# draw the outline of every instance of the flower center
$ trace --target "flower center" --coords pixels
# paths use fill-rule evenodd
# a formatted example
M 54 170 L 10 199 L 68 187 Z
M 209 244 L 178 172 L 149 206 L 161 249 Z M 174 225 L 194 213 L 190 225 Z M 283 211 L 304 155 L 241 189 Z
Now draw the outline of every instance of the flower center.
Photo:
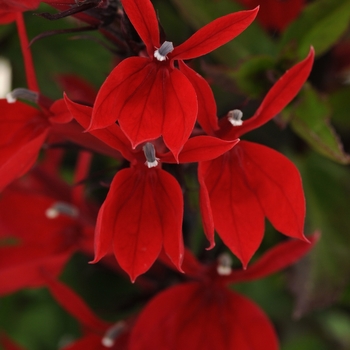
M 226 276 L 231 274 L 232 270 L 231 265 L 232 267 L 232 259 L 230 255 L 226 253 L 222 253 L 218 258 L 217 273 L 221 276 Z
M 238 109 L 234 109 L 234 110 L 228 112 L 228 121 L 234 126 L 241 126 L 243 123 L 242 119 L 243 115 L 243 113 L 242 111 Z
M 38 102 L 39 94 L 36 92 L 29 90 L 25 88 L 17 88 L 10 92 L 6 95 L 6 99 L 8 103 L 14 103 L 16 102 L 18 98 L 31 102 L 35 102 L 36 103 Z
M 153 144 L 148 142 L 143 146 L 143 150 L 146 158 L 145 166 L 146 164 L 148 168 L 156 167 L 158 164 L 159 157 L 158 159 L 155 155 L 155 149 Z
M 74 206 L 68 203 L 62 202 L 55 202 L 52 206 L 45 211 L 45 214 L 47 218 L 52 219 L 56 218 L 61 214 L 65 215 L 72 218 L 77 217 L 79 213 L 77 208 Z
M 155 58 L 160 61 L 163 61 L 167 59 L 167 54 L 168 54 L 174 50 L 174 47 L 172 42 L 164 41 L 160 48 L 156 50 L 155 49 L 154 56 Z
M 114 345 L 115 341 L 119 335 L 123 332 L 125 327 L 125 323 L 123 321 L 119 321 L 107 330 L 103 338 L 102 339 L 102 345 L 108 348 L 112 347 Z

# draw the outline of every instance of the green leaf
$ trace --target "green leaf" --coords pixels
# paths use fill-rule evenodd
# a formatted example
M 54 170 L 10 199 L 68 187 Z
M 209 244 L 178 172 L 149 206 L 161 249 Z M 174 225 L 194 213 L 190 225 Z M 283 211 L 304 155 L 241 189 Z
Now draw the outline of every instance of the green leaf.
M 345 86 L 340 88 L 339 88 L 333 92 L 329 95 L 329 99 L 332 109 L 332 120 L 335 125 L 341 130 L 347 132 L 350 130 L 350 90 L 350 86 Z
M 296 133 L 302 138 L 315 150 L 319 153 L 339 163 L 346 164 L 350 163 L 350 156 L 345 153 L 341 143 L 337 135 L 329 122 L 329 118 L 331 114 L 331 109 L 328 101 L 324 99 L 309 85 L 305 85 L 299 96 L 300 102 L 296 104 L 289 110 L 284 112 L 284 116 L 288 115 L 291 126 Z
M 300 265 L 291 283 L 297 296 L 296 303 L 295 316 L 301 316 L 312 309 L 329 305 L 339 297 L 348 282 L 350 274 L 350 262 L 349 258 L 350 250 L 349 209 L 350 188 L 348 179 L 350 175 L 349 169 L 341 166 L 310 152 L 305 158 L 297 162 L 302 175 L 307 205 L 307 222 L 308 230 L 319 230 L 321 234 L 320 240 L 310 253 L 309 260 Z
M 284 33 L 280 43 L 280 48 L 283 49 L 287 44 L 291 44 L 300 58 L 306 55 L 311 45 L 315 48 L 316 55 L 321 55 L 331 47 L 335 43 L 348 27 L 350 16 L 350 2 L 347 0 L 319 0 L 312 3 L 306 7 L 298 19 L 291 24 Z
M 233 67 L 240 61 L 248 58 L 253 55 L 265 54 L 266 55 L 275 55 L 277 52 L 275 44 L 268 35 L 255 21 L 242 33 L 232 41 L 217 49 L 212 54 L 218 61 L 227 65 Z M 179 10 L 183 18 L 196 30 L 207 24 L 217 18 L 224 15 L 242 10 L 242 7 L 233 1 L 229 0 L 171 0 Z

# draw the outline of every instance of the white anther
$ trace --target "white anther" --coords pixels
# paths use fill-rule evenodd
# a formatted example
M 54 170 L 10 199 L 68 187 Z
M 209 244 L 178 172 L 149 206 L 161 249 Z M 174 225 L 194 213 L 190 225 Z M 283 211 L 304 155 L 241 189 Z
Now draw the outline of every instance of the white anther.
M 232 259 L 230 255 L 226 253 L 222 253 L 218 258 L 218 260 L 217 273 L 222 276 L 226 276 L 231 274 L 232 270 Z
M 39 96 L 40 95 L 36 92 L 23 88 L 17 88 L 10 92 L 6 95 L 6 99 L 8 103 L 14 103 L 19 99 L 28 100 L 26 101 L 37 103 Z
M 47 218 L 52 219 L 57 218 L 60 214 L 65 215 L 73 218 L 78 216 L 79 212 L 77 208 L 74 206 L 68 203 L 62 202 L 55 202 L 52 206 L 45 211 L 45 214 Z
M 119 321 L 107 330 L 104 336 L 101 341 L 102 345 L 108 348 L 111 348 L 115 343 L 115 341 L 117 338 L 123 331 L 125 327 L 125 322 L 121 321 Z
M 235 109 L 228 112 L 228 121 L 234 126 L 241 126 L 243 123 L 242 119 L 243 115 L 243 113 L 242 111 L 238 109 Z
M 160 61 L 163 61 L 167 59 L 167 54 L 168 54 L 174 50 L 174 47 L 172 42 L 164 41 L 160 48 L 156 50 L 155 49 L 154 56 L 155 58 Z
M 143 146 L 143 149 L 146 159 L 145 165 L 149 168 L 155 167 L 158 165 L 159 157 L 158 159 L 155 155 L 155 149 L 153 144 L 148 142 Z

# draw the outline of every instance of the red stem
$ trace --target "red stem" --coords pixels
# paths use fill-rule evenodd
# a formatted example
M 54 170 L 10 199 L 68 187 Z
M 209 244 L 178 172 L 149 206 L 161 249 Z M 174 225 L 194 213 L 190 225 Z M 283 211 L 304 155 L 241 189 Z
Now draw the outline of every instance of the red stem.
M 77 164 L 76 164 L 73 181 L 75 185 L 73 188 L 72 198 L 72 202 L 76 205 L 82 204 L 84 201 L 84 187 L 85 187 L 83 183 L 80 183 L 87 178 L 91 163 L 92 157 L 92 153 L 85 151 L 81 151 L 78 156 Z
M 28 88 L 33 91 L 39 91 L 38 85 L 37 81 L 33 62 L 26 30 L 22 12 L 17 12 L 16 22 L 19 35 L 22 53 L 24 58 L 24 62 L 27 82 Z

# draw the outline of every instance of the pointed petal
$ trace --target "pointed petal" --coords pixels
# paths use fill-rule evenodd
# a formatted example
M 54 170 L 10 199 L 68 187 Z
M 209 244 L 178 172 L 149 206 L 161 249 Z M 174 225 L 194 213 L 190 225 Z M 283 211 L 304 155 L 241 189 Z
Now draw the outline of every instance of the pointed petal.
M 215 289 L 210 286 L 198 283 L 188 283 L 173 287 L 157 295 L 144 309 L 139 316 L 132 331 L 130 339 L 130 350 L 163 349 L 173 350 L 177 349 L 190 350 L 196 349 L 209 350 L 215 349 L 220 350 L 234 349 L 245 350 L 258 350 L 265 349 L 278 350 L 277 338 L 274 330 L 269 320 L 259 308 L 249 300 L 244 297 L 225 289 Z
M 242 141 L 237 145 L 238 149 L 233 149 L 232 152 L 236 152 L 237 157 L 235 162 L 239 162 L 241 171 L 248 185 L 253 191 L 268 219 L 277 230 L 288 236 L 305 240 L 304 231 L 305 207 L 305 200 L 300 175 L 294 164 L 281 154 L 265 146 L 245 141 Z
M 239 141 L 238 139 L 231 141 L 222 140 L 218 138 L 209 136 L 198 136 L 189 139 L 185 144 L 182 150 L 179 155 L 178 159 L 179 163 L 187 163 L 203 161 L 212 159 L 216 158 L 234 147 Z M 173 163 L 177 163 L 173 155 L 168 153 L 160 157 L 162 162 Z
M 74 292 L 69 287 L 57 280 L 45 272 L 43 272 L 43 276 L 46 281 L 48 289 L 54 298 L 60 305 L 83 325 L 87 327 L 96 332 L 104 332 L 110 325 L 110 324 L 101 320 L 96 316 L 82 299 Z
M 214 135 L 214 132 L 219 129 L 218 123 L 216 103 L 213 93 L 209 85 L 206 80 L 180 60 L 179 63 L 179 67 L 180 69 L 190 81 L 196 91 L 198 103 L 198 113 L 197 120 L 200 125 L 205 132 L 209 135 Z
M 159 168 L 148 169 L 142 165 L 142 169 L 126 169 L 119 171 L 112 182 L 110 190 L 106 199 L 101 217 L 101 232 L 113 232 L 113 238 L 114 252 L 120 265 L 130 276 L 133 281 L 141 274 L 148 270 L 158 256 L 163 242 L 165 251 L 176 266 L 180 268 L 183 255 L 181 224 L 182 226 L 183 204 L 181 190 L 175 179 Z
M 236 12 L 219 18 L 213 21 L 200 29 L 182 44 L 176 47 L 170 55 L 171 59 L 184 60 L 195 58 L 206 54 L 225 44 L 237 36 L 247 28 L 254 20 L 258 11 L 258 7 L 252 10 Z
M 230 133 L 226 134 L 228 138 L 239 137 L 244 134 L 263 125 L 273 118 L 287 106 L 297 94 L 307 79 L 311 71 L 314 58 L 314 51 L 312 47 L 307 57 L 287 71 L 273 86 L 268 92 L 254 116 L 244 122 L 243 125 L 232 128 Z
M 160 47 L 158 22 L 156 14 L 151 1 L 147 0 L 122 0 L 122 4 L 126 13 L 137 32 L 145 44 L 146 45 L 149 56 L 152 57 L 155 49 Z
M 97 138 L 112 148 L 118 151 L 126 158 L 131 161 L 132 157 L 131 150 L 131 145 L 125 134 L 121 131 L 119 126 L 114 124 L 106 128 L 99 130 L 91 131 L 90 133 Z M 64 94 L 64 99 L 66 103 L 68 109 L 73 116 L 83 128 L 87 128 L 91 122 L 92 108 L 88 106 L 81 105 L 72 101 Z
M 233 149 L 217 159 L 200 163 L 198 171 L 200 175 L 201 191 L 205 188 L 209 196 L 215 227 L 221 238 L 228 247 L 241 261 L 245 268 L 252 256 L 260 245 L 264 231 L 264 214 L 253 188 L 247 183 L 246 176 L 240 166 L 241 160 Z M 205 217 L 206 213 L 202 213 L 202 217 Z
M 210 198 L 208 190 L 205 179 L 207 174 L 207 171 L 210 166 L 210 163 L 201 162 L 198 166 L 198 181 L 200 186 L 199 189 L 199 200 L 200 210 L 201 214 L 204 233 L 209 242 L 209 247 L 206 249 L 210 249 L 214 248 L 215 244 L 214 238 L 215 234 L 214 229 L 214 220 L 213 215 Z
M 167 66 L 159 65 L 152 63 L 147 59 L 138 57 L 126 59 L 113 70 L 101 88 L 96 100 L 89 131 L 111 125 L 117 118 L 121 128 L 129 138 L 134 148 L 141 143 L 155 139 L 162 135 L 167 146 L 176 157 L 191 134 L 197 114 L 197 100 L 195 91 L 188 79 L 178 69 L 171 69 Z
M 245 271 L 239 270 L 233 271 L 231 275 L 226 278 L 227 282 L 235 283 L 260 279 L 279 271 L 295 263 L 299 260 L 311 250 L 317 242 L 320 234 L 316 233 L 313 235 L 307 237 L 310 242 L 311 243 L 297 240 L 292 240 L 281 243 L 272 248 L 268 251 Z

